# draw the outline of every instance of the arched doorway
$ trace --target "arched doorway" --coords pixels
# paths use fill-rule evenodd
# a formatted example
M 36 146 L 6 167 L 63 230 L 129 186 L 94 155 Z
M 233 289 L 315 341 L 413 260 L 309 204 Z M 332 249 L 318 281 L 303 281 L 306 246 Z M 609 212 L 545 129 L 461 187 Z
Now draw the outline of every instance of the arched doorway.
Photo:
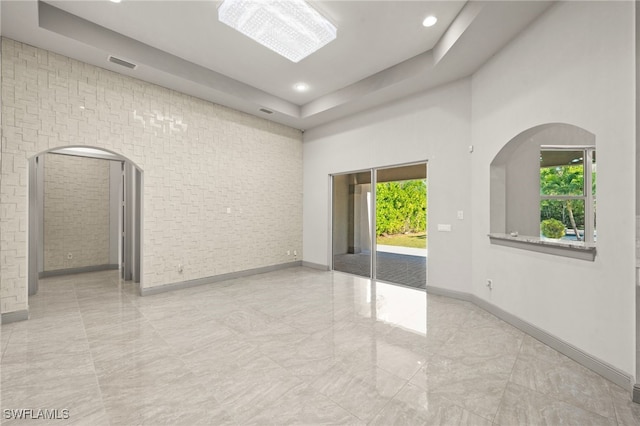
M 38 293 L 38 280 L 43 277 L 113 269 L 118 269 L 123 280 L 138 283 L 138 292 L 142 282 L 142 203 L 143 173 L 140 167 L 127 158 L 117 153 L 100 148 L 84 146 L 66 146 L 46 150 L 29 158 L 28 247 L 28 297 Z M 101 254 L 96 258 L 86 254 L 94 249 L 92 242 L 86 240 L 83 251 L 82 245 L 70 249 L 69 244 L 51 243 L 58 237 L 67 237 L 64 232 L 79 234 L 78 230 L 68 231 L 76 227 L 81 229 L 101 229 Z M 101 203 L 97 206 L 91 206 L 91 198 L 84 194 L 81 185 L 85 179 L 83 172 L 99 168 L 102 175 L 101 200 L 107 199 L 106 204 Z M 58 186 L 57 191 L 64 190 L 74 197 L 50 196 L 47 204 L 51 206 L 45 226 L 45 201 L 47 186 L 52 193 Z M 102 218 L 97 226 L 93 210 L 107 207 L 108 211 L 100 211 L 98 215 Z M 80 188 L 60 188 L 78 181 Z M 60 225 L 56 220 L 64 221 L 66 228 Z M 92 207 L 83 212 L 85 206 Z M 58 176 L 57 181 L 50 176 Z M 54 232 L 53 227 L 61 228 Z

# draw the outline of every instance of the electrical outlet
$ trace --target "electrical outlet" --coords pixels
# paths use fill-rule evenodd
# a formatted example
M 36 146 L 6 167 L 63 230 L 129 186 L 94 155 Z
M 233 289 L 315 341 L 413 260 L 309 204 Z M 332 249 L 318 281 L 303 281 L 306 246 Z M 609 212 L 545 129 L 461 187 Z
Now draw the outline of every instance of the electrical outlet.
M 179 273 L 182 273 L 184 269 L 184 266 L 181 264 L 179 264 L 177 269 Z
M 67 259 L 70 260 L 73 258 L 73 254 L 72 253 L 68 253 L 67 255 Z
M 293 256 L 297 256 L 297 250 L 294 250 L 293 254 L 295 255 Z
M 288 257 L 291 253 L 290 250 L 287 250 L 287 255 Z
M 487 284 L 486 284 L 490 291 L 493 287 L 493 283 L 492 279 L 487 279 Z

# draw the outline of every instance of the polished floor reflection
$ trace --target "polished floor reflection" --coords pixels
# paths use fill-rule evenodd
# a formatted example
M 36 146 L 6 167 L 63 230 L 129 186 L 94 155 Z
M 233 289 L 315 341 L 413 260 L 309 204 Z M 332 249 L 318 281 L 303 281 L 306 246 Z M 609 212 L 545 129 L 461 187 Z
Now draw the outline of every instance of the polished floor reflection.
M 640 406 L 632 404 L 626 391 L 469 303 L 427 294 L 421 290 L 378 283 L 341 273 L 296 268 L 146 297 L 137 297 L 133 288 L 118 279 L 117 270 L 41 280 L 39 294 L 30 299 L 31 320 L 1 326 L 1 354 L 1 409 L 69 409 L 70 420 L 55 424 L 128 425 L 299 424 L 558 425 L 640 425 Z M 13 424 L 3 416 L 2 424 Z

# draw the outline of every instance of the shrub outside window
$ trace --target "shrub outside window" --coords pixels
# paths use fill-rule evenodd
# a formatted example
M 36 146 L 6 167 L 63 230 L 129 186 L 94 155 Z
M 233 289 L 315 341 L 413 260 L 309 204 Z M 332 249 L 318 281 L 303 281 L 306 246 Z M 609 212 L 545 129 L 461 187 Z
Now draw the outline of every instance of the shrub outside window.
M 596 156 L 594 147 L 560 146 L 542 146 L 540 153 L 540 210 L 541 238 L 581 241 L 592 244 L 596 239 Z

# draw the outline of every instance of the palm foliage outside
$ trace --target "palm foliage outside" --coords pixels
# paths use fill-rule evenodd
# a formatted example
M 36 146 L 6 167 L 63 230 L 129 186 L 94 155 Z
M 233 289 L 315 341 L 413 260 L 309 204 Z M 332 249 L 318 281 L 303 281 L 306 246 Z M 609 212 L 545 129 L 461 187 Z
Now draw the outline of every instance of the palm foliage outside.
M 582 164 L 578 165 L 546 167 L 540 169 L 540 179 L 541 195 L 546 196 L 582 196 L 584 193 L 584 168 Z M 548 219 L 555 219 L 560 221 L 564 224 L 566 228 L 573 230 L 578 240 L 583 240 L 579 231 L 584 231 L 585 210 L 585 204 L 583 199 L 570 198 L 560 199 L 547 199 L 541 200 L 541 222 Z M 592 191 L 595 193 L 595 173 L 593 173 Z

